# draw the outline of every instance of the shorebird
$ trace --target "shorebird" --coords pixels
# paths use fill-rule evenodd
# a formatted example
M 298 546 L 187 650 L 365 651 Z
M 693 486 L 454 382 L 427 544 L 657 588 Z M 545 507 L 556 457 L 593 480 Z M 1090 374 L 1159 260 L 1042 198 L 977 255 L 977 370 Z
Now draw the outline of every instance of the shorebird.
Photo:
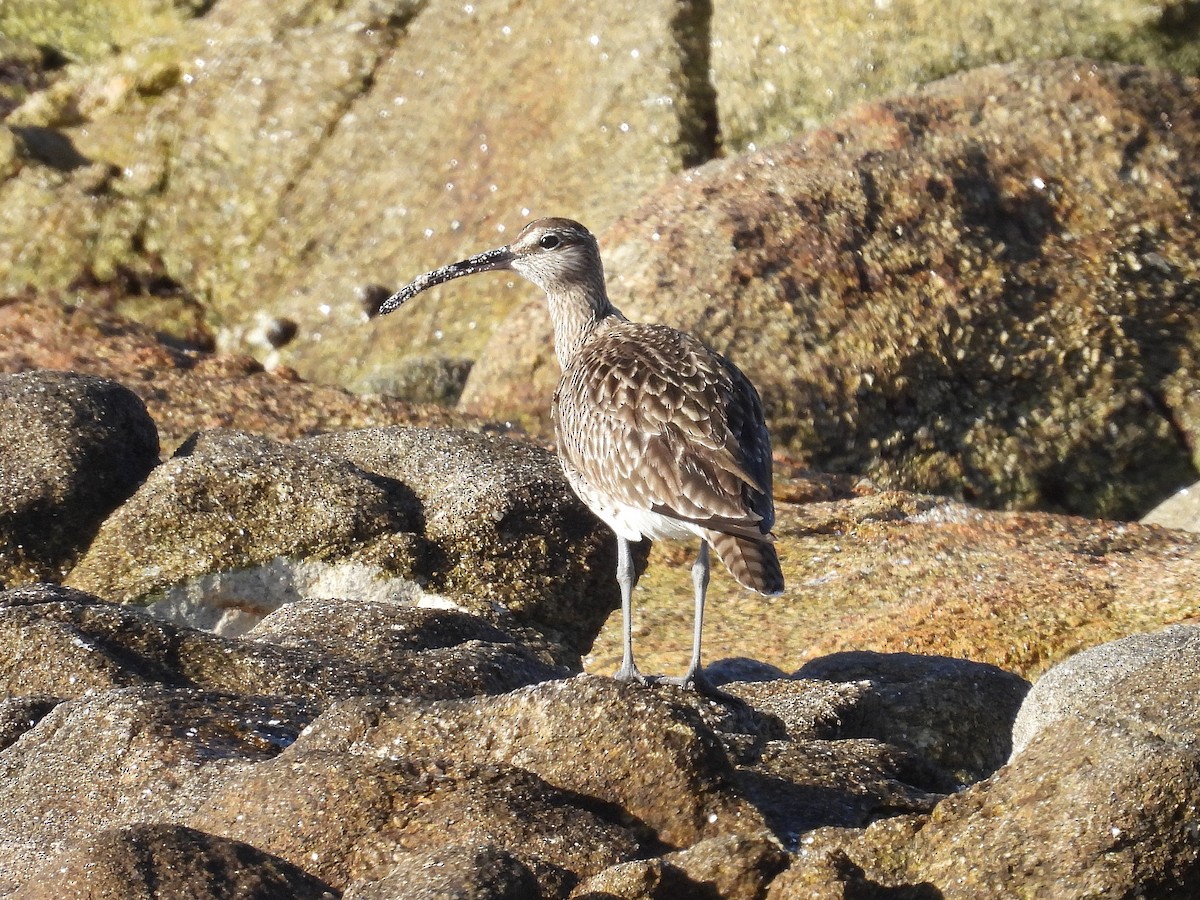
M 551 405 L 559 458 L 573 491 L 616 535 L 618 547 L 617 579 L 622 597 L 623 662 L 614 677 L 622 681 L 664 682 L 713 691 L 700 672 L 703 617 L 710 570 L 710 545 L 739 584 L 769 596 L 781 593 L 785 584 L 773 543 L 772 456 L 761 401 L 753 385 L 735 365 L 690 335 L 667 326 L 631 322 L 609 301 L 598 243 L 585 226 L 565 218 L 542 218 L 529 223 L 512 243 L 423 274 L 380 304 L 377 315 L 390 313 L 422 291 L 457 277 L 495 270 L 513 270 L 545 291 L 553 324 L 555 351 L 563 372 Z M 631 541 L 700 538 L 692 573 L 695 604 L 692 654 L 686 674 L 676 679 L 643 675 L 634 663 L 632 644 L 632 592 L 636 582 Z

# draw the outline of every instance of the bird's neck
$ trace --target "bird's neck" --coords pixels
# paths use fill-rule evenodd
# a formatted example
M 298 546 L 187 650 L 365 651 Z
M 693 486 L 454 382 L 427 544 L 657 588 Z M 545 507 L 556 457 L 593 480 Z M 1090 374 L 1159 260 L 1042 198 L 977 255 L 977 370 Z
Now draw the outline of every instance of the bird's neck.
M 555 351 L 561 366 L 565 370 L 599 327 L 608 320 L 616 319 L 624 322 L 624 316 L 610 302 L 603 284 L 597 285 L 579 285 L 563 290 L 547 293 L 554 332 Z

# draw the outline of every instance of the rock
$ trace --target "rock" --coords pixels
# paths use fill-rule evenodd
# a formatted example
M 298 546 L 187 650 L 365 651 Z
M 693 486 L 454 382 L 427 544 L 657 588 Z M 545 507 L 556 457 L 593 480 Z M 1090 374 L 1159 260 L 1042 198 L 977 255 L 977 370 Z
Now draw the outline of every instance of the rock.
M 385 397 L 355 395 L 336 387 L 304 383 L 289 369 L 267 372 L 251 358 L 212 354 L 195 345 L 212 339 L 194 334 L 188 349 L 182 349 L 127 319 L 104 310 L 64 307 L 46 302 L 26 299 L 0 305 L 0 330 L 11 339 L 0 344 L 0 372 L 20 372 L 32 368 L 52 368 L 96 375 L 119 381 L 141 397 L 157 426 L 164 452 L 172 452 L 195 432 L 229 428 L 281 440 L 341 429 L 398 424 L 481 429 L 486 422 L 438 407 L 416 406 Z
M 135 490 L 158 463 L 158 441 L 155 426 L 138 397 L 117 383 L 87 375 L 40 371 L 0 376 L 0 512 L 0 581 L 15 586 L 41 580 L 58 580 L 95 534 L 103 519 Z
M 1169 895 L 1200 874 L 1200 849 L 1181 812 L 1198 801 L 1195 628 L 1177 629 L 1093 655 L 1140 662 L 1077 696 L 1081 714 L 1054 700 L 1053 683 L 1087 682 L 1088 656 L 1047 681 L 1044 726 L 1008 764 L 956 794 L 961 780 L 979 777 L 997 763 L 1001 733 L 1024 688 L 1019 678 L 968 661 L 857 653 L 812 662 L 802 678 L 727 683 L 724 703 L 669 687 L 626 685 L 590 675 L 517 687 L 536 667 L 536 651 L 493 623 L 458 612 L 365 601 L 300 601 L 275 612 L 241 638 L 224 637 L 155 621 L 139 608 L 106 603 L 60 586 L 38 585 L 0 595 L 0 687 L 7 699 L 0 708 L 0 893 L 46 896 L 91 872 L 136 897 L 146 870 L 168 869 L 201 898 L 235 875 L 243 886 L 293 884 L 291 897 L 324 889 L 354 897 L 399 897 L 419 885 L 428 896 L 671 897 L 712 890 L 725 897 L 851 896 L 859 893 L 961 896 L 1128 894 Z M 492 663 L 445 655 L 490 652 Z M 443 677 L 428 658 L 454 659 Z
M 1200 531 L 1200 485 L 1194 484 L 1183 488 L 1157 505 L 1139 521 L 1145 524 L 1195 532 Z
M 519 766 L 558 788 L 619 808 L 666 843 L 682 847 L 708 836 L 762 829 L 762 818 L 733 792 L 733 771 L 716 737 L 686 706 L 666 701 L 653 692 L 599 678 L 583 677 L 551 682 L 484 701 L 439 704 L 424 714 L 407 703 L 390 707 L 376 702 L 339 704 L 314 725 L 301 747 L 310 750 L 335 750 L 402 758 L 426 747 L 436 747 L 453 758 L 476 765 L 502 764 Z M 639 747 L 636 758 L 620 748 Z
M 298 10 L 257 0 L 215 6 L 211 13 L 111 59 L 83 68 L 23 105 L 24 123 L 57 129 L 84 158 L 113 164 L 117 177 L 90 194 L 83 180 L 24 169 L 11 179 L 6 197 L 20 213 L 0 234 L 0 258 L 16 262 L 0 275 L 0 294 L 20 292 L 27 284 L 58 294 L 87 279 L 93 297 L 118 289 L 117 307 L 156 326 L 185 330 L 197 321 L 182 302 L 146 303 L 157 274 L 165 275 L 184 298 L 199 299 L 223 324 L 220 345 L 278 359 L 316 380 L 368 384 L 406 352 L 464 357 L 478 350 L 492 324 L 525 299 L 521 292 L 471 285 L 407 312 L 405 322 L 366 325 L 354 296 L 364 284 L 396 284 L 408 274 L 461 256 L 479 242 L 478 222 L 495 238 L 513 234 L 529 215 L 570 210 L 595 223 L 610 223 L 634 196 L 716 152 L 716 102 L 708 77 L 708 18 L 704 10 L 670 0 L 605 5 L 566 20 L 539 4 L 509 8 L 404 0 L 321 1 Z M 280 351 L 249 345 L 261 314 L 296 322 L 297 338 Z M 553 92 L 543 90 L 546 67 L 557 70 Z M 56 228 L 38 214 L 50 205 L 58 212 Z M 157 76 L 165 65 L 179 72 L 175 83 Z
M 825 736 L 841 738 L 874 737 L 942 767 L 962 786 L 985 778 L 1005 762 L 1011 750 L 1011 724 L 1029 689 L 1028 681 L 993 666 L 953 658 L 849 651 L 819 658 L 799 669 L 797 677 L 823 680 L 838 684 L 861 683 L 865 688 L 852 705 L 845 704 Z
M 664 900 L 684 896 L 712 896 L 732 900 L 756 900 L 764 895 L 767 885 L 788 863 L 787 855 L 766 835 L 750 837 L 734 836 L 714 838 L 700 842 L 688 849 L 651 860 L 637 860 L 618 864 L 587 880 L 572 893 L 572 900 Z
M 405 553 L 403 574 L 412 576 L 423 549 L 414 534 L 420 513 L 414 498 L 402 485 L 370 476 L 342 459 L 236 432 L 212 432 L 197 436 L 152 475 L 134 496 L 104 523 L 91 547 L 70 574 L 67 584 L 115 601 L 155 603 L 178 620 L 232 630 L 243 629 L 270 610 L 299 596 L 306 576 L 314 579 L 328 574 L 328 566 L 293 576 L 298 588 L 289 589 L 287 560 L 333 562 L 358 552 Z M 252 578 L 255 569 L 283 558 L 266 580 Z M 281 588 L 273 595 L 267 591 L 273 582 Z
M 330 887 L 297 867 L 246 844 L 217 837 L 185 827 L 162 824 L 140 824 L 104 831 L 82 839 L 11 896 L 15 900 L 56 900 L 67 896 L 92 900 L 153 900 L 176 897 L 203 900 L 236 897 L 246 900 L 269 900 L 286 897 L 296 900 L 330 900 L 336 895 Z
M 206 0 L 181 0 L 164 5 L 150 0 L 135 0 L 110 7 L 99 7 L 90 0 L 48 0 L 32 6 L 15 4 L 0 17 L 6 37 L 52 49 L 59 58 L 77 60 L 94 60 L 110 56 L 117 48 L 166 34 L 177 28 L 188 13 L 195 15 L 203 10 Z
M 956 496 L 987 506 L 1036 507 L 1118 518 L 1135 515 L 1197 475 L 1181 400 L 1198 390 L 1191 354 L 1200 314 L 1187 299 L 1187 286 L 1198 276 L 1187 167 L 1175 162 L 1200 157 L 1200 130 L 1193 128 L 1197 83 L 1168 72 L 1069 60 L 980 69 L 925 86 L 912 94 L 858 107 L 820 130 L 759 151 L 703 165 L 649 195 L 601 237 L 612 299 L 629 316 L 690 330 L 736 361 L 762 392 L 777 449 L 816 469 L 866 474 L 878 485 Z M 558 373 L 544 304 L 530 303 L 503 322 L 473 368 L 460 405 L 464 410 L 495 418 L 544 418 Z
M 806 661 L 833 654 L 863 651 L 957 658 L 986 663 L 1031 680 L 1056 663 L 1085 648 L 1136 633 L 1156 630 L 1195 616 L 1194 585 L 1200 577 L 1200 535 L 1125 522 L 1100 521 L 1043 513 L 986 511 L 948 500 L 863 487 L 852 495 L 795 504 L 778 502 L 775 529 L 788 591 L 780 598 L 763 598 L 741 588 L 721 569 L 714 569 L 705 621 L 705 659 L 718 661 L 722 654 L 753 657 L 791 674 Z M 636 659 L 646 672 L 682 672 L 691 638 L 691 556 L 682 544 L 656 543 L 636 595 Z M 585 665 L 588 671 L 612 674 L 621 660 L 620 621 L 615 615 L 601 632 Z
M 457 402 L 464 388 L 472 363 L 469 358 L 432 355 L 418 355 L 407 357 L 379 373 L 364 383 L 363 387 L 374 393 L 382 393 L 402 398 L 413 403 L 432 403 L 453 407 Z
M 522 900 L 539 896 L 538 882 L 530 869 L 509 852 L 488 846 L 441 845 L 407 853 L 388 875 L 379 880 L 353 882 L 343 894 L 341 900 L 405 900 L 414 896 L 452 900 Z
M 823 826 L 864 827 L 883 814 L 896 815 L 902 812 L 928 812 L 942 796 L 961 786 L 958 777 L 931 753 L 919 754 L 894 738 L 904 730 L 892 722 L 875 686 L 868 680 L 831 681 L 791 680 L 727 685 L 727 690 L 748 704 L 757 718 L 712 722 L 735 766 L 738 789 L 760 811 L 774 834 L 786 847 L 795 848 L 805 831 Z M 987 745 L 989 734 L 978 735 L 979 745 Z M 893 703 L 899 713 L 903 704 Z
M 51 79 L 50 70 L 57 59 L 57 55 L 37 46 L 32 41 L 17 38 L 9 33 L 7 27 L 0 36 L 0 64 L 8 74 L 4 84 L 0 86 L 0 120 L 6 119 L 11 111 L 21 105 L 31 93 L 46 86 Z M 0 127 L 0 182 L 16 172 L 19 167 L 15 158 L 15 148 L 10 129 Z
M 68 585 L 114 600 L 150 604 L 160 616 L 230 634 L 242 631 L 271 610 L 302 598 L 356 597 L 460 607 L 472 613 L 534 630 L 552 643 L 547 652 L 574 666 L 619 598 L 615 578 L 615 544 L 611 535 L 571 493 L 554 458 L 545 451 L 500 438 L 447 431 L 388 429 L 342 433 L 285 445 L 235 432 L 209 432 L 188 443 L 109 519 L 67 580 Z
M 270 758 L 294 738 L 313 713 L 303 704 L 277 697 L 244 697 L 159 686 L 116 689 L 61 703 L 0 755 L 0 802 L 6 833 L 0 845 L 0 885 L 8 889 L 27 880 L 53 855 L 107 829 L 140 822 L 176 822 L 194 809 L 213 784 L 228 777 L 231 768 Z
M 1045 730 L 1060 728 L 1067 719 L 1101 723 L 1110 728 L 1121 726 L 1174 735 L 1178 740 L 1173 704 L 1182 702 L 1200 659 L 1200 627 L 1181 624 L 1153 634 L 1138 634 L 1088 649 L 1065 660 L 1038 679 L 1021 706 L 1013 725 L 1013 757 L 1018 755 Z M 1191 720 L 1184 715 L 1182 725 Z
M 0 751 L 10 746 L 22 735 L 32 728 L 59 703 L 58 698 L 47 695 L 34 695 L 4 696 L 0 701 Z
M 1192 701 L 1197 689 L 1197 628 L 1189 626 L 1123 640 L 1083 653 L 1051 671 L 1030 693 L 1014 731 L 1015 754 L 1009 764 L 987 780 L 941 802 L 929 817 L 882 820 L 855 834 L 823 829 L 807 836 L 803 857 L 772 886 L 772 898 L 811 896 L 812 884 L 875 885 L 882 891 L 936 890 L 945 897 L 1076 896 L 1186 896 L 1200 872 L 1200 844 L 1186 812 L 1200 803 L 1200 723 Z
M 425 754 L 436 749 L 439 759 L 446 759 L 441 748 L 423 748 L 417 754 L 381 759 L 343 753 L 311 752 L 297 748 L 269 764 L 260 765 L 228 780 L 189 821 L 193 826 L 242 840 L 297 864 L 340 889 L 352 882 L 386 879 L 413 852 L 460 844 L 501 846 L 535 874 L 544 896 L 562 896 L 577 880 L 636 853 L 638 844 L 624 828 L 585 808 L 528 772 L 512 767 L 474 767 L 431 759 Z
M 519 623 L 531 626 L 565 648 L 570 660 L 589 649 L 604 620 L 619 605 L 614 537 L 569 489 L 557 460 L 546 451 L 499 437 L 464 432 L 419 430 L 398 427 L 323 435 L 299 442 L 300 447 L 344 458 L 368 472 L 403 483 L 417 497 L 422 509 L 423 538 L 438 548 L 438 568 L 429 574 L 430 585 L 482 616 L 498 604 Z M 647 547 L 635 550 L 635 565 L 643 569 Z
M 1043 3 L 1033 9 L 1019 0 L 984 3 L 973 0 L 955 0 L 935 6 L 909 0 L 859 6 L 830 1 L 798 5 L 781 0 L 758 5 L 755 17 L 744 17 L 734 5 L 720 4 L 713 6 L 712 78 L 719 98 L 723 145 L 728 149 L 763 147 L 814 127 L 856 103 L 905 90 L 951 73 L 1004 61 L 1087 57 L 1142 62 L 1197 73 L 1195 56 L 1168 37 L 1177 27 L 1178 9 L 1168 2 L 1153 2 L 1134 7 L 1119 0 L 1094 0 L 1085 4 Z
M 546 664 L 530 649 L 486 623 L 455 612 L 411 609 L 400 605 L 337 601 L 297 605 L 268 617 L 242 641 L 161 621 L 138 609 L 104 602 L 78 591 L 36 585 L 0 594 L 0 643 L 6 663 L 0 671 L 0 686 L 9 697 L 80 697 L 118 687 L 151 686 L 201 689 L 253 696 L 281 696 L 321 704 L 337 699 L 378 694 L 447 699 L 482 692 L 499 692 L 565 674 L 565 670 Z

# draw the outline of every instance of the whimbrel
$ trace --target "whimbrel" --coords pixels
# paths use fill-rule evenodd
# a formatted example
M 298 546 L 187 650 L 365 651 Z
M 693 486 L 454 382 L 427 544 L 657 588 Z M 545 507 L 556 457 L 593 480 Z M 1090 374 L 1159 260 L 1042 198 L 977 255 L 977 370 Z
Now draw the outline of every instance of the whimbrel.
M 688 334 L 666 326 L 630 322 L 609 301 L 597 241 L 583 225 L 565 218 L 543 218 L 529 223 L 512 243 L 422 275 L 383 302 L 377 313 L 388 314 L 420 292 L 454 278 L 492 270 L 512 269 L 545 291 L 553 324 L 555 351 L 564 372 L 551 404 L 559 455 L 567 480 L 580 499 L 615 532 L 618 544 L 617 578 L 622 596 L 623 661 L 615 677 L 620 680 L 665 681 L 688 687 L 708 688 L 699 671 L 704 608 L 709 578 L 709 545 L 740 584 L 766 595 L 780 594 L 785 584 L 773 544 L 772 457 L 760 398 L 750 381 L 730 362 Z M 692 656 L 686 674 L 680 678 L 646 677 L 637 670 L 632 653 L 632 595 L 635 579 L 630 543 L 644 539 L 691 539 L 701 539 L 692 572 L 695 606 Z

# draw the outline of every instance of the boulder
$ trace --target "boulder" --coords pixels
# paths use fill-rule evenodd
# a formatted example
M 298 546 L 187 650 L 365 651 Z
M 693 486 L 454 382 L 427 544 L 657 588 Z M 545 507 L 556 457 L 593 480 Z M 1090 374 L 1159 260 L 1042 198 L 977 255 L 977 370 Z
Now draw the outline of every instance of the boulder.
M 753 17 L 744 16 L 736 4 L 713 4 L 712 80 L 718 96 L 723 146 L 738 150 L 760 148 L 818 126 L 859 102 L 902 92 L 953 73 L 1000 62 L 1085 57 L 1146 63 L 1197 74 L 1195 53 L 1170 37 L 1180 26 L 1180 10 L 1168 0 L 1159 0 L 1135 6 L 1119 0 L 1090 0 L 1084 3 L 1046 2 L 1032 7 L 1020 0 L 952 0 L 934 5 L 915 0 L 853 5 L 827 0 L 797 4 L 783 0 L 770 0 L 757 6 Z
M 411 854 L 439 846 L 490 845 L 503 848 L 536 878 L 543 896 L 562 896 L 580 879 L 636 854 L 640 845 L 625 827 L 526 771 L 510 766 L 475 767 L 453 762 L 439 748 L 422 748 L 418 754 L 380 758 L 355 754 L 306 751 L 296 746 L 290 753 L 229 778 L 187 822 L 194 827 L 244 841 L 283 858 L 341 889 L 353 882 L 386 880 Z
M 1200 484 L 1193 484 L 1181 489 L 1157 505 L 1139 520 L 1144 524 L 1157 525 L 1166 528 L 1180 529 L 1193 532 L 1200 531 Z
M 53 586 L 33 586 L 0 594 L 0 641 L 5 662 L 0 668 L 0 687 L 9 698 L 24 698 L 28 708 L 11 708 L 13 730 L 31 727 L 44 712 L 40 705 L 47 698 L 79 698 L 117 688 L 150 687 L 202 690 L 249 696 L 279 696 L 320 706 L 334 700 L 383 694 L 445 699 L 499 691 L 564 675 L 566 670 L 544 663 L 534 650 L 491 625 L 461 613 L 370 602 L 332 601 L 294 605 L 269 616 L 241 640 L 164 622 L 138 608 L 104 602 L 84 593 Z
M 352 882 L 342 895 L 342 900 L 405 900 L 414 896 L 468 900 L 523 900 L 539 895 L 540 889 L 536 878 L 529 868 L 511 853 L 486 845 L 447 845 L 439 840 L 433 846 L 415 849 L 403 855 L 388 875 L 376 880 Z
M 903 96 L 859 106 L 811 134 L 700 167 L 652 192 L 600 236 L 613 302 L 632 319 L 662 322 L 692 332 L 738 363 L 762 393 L 776 447 L 815 469 L 866 474 L 877 484 L 965 498 L 980 505 L 1048 509 L 1115 518 L 1136 516 L 1179 487 L 1196 480 L 1194 416 L 1186 412 L 1198 389 L 1194 353 L 1200 318 L 1187 288 L 1198 277 L 1191 163 L 1200 157 L 1196 82 L 1169 71 L 1066 60 L 982 68 L 945 79 Z M 475 364 L 461 400 L 463 410 L 494 418 L 544 418 L 558 375 L 544 303 L 530 303 L 504 322 Z
M 472 765 L 516 765 L 543 778 L 549 784 L 607 805 L 670 845 L 685 846 L 708 836 L 763 829 L 761 817 L 733 790 L 733 771 L 715 734 L 684 704 L 670 702 L 652 692 L 600 678 L 582 676 L 571 680 L 551 682 L 481 702 L 443 703 L 424 712 L 404 703 L 392 705 L 371 701 L 341 703 L 313 725 L 301 747 L 307 750 L 337 751 L 403 758 L 429 747 Z
M 66 583 L 108 599 L 152 605 L 157 614 L 185 623 L 237 634 L 282 604 L 305 598 L 357 597 L 438 606 L 455 605 L 474 614 L 535 631 L 549 641 L 548 653 L 569 664 L 589 648 L 603 620 L 618 603 L 614 538 L 569 490 L 557 461 L 543 450 L 501 438 L 464 432 L 395 428 L 342 433 L 285 445 L 238 432 L 208 432 L 190 441 L 108 520 Z
M 0 581 L 11 587 L 41 580 L 59 580 L 96 533 L 104 519 L 133 492 L 158 463 L 159 444 L 156 428 L 139 397 L 118 383 L 93 376 L 62 372 L 37 371 L 0 376 L 0 515 Z
M 429 427 L 506 430 L 499 426 L 440 407 L 406 403 L 391 397 L 357 395 L 336 387 L 305 382 L 284 366 L 269 372 L 252 357 L 215 354 L 205 344 L 184 346 L 106 309 L 64 307 L 45 299 L 23 298 L 0 304 L 0 331 L 8 338 L 0 344 L 0 372 L 16 373 L 39 368 L 90 374 L 120 382 L 142 399 L 157 427 L 163 452 L 172 453 L 196 432 L 227 428 L 284 441 L 327 431 L 401 424 Z
M 1021 705 L 1013 725 L 1012 755 L 1016 757 L 1044 732 L 1062 727 L 1067 720 L 1143 730 L 1185 741 L 1192 724 L 1189 716 L 1172 712 L 1174 705 L 1182 702 L 1195 679 L 1200 661 L 1200 627 L 1180 624 L 1155 633 L 1134 635 L 1087 649 L 1058 664 L 1037 680 Z
M 771 887 L 771 898 L 808 897 L 819 884 L 828 896 L 846 896 L 867 888 L 916 896 L 929 889 L 944 897 L 1079 896 L 1185 897 L 1200 874 L 1200 843 L 1189 813 L 1200 800 L 1200 721 L 1194 711 L 1199 628 L 1184 625 L 1157 634 L 1134 636 L 1083 652 L 1048 672 L 1030 691 L 1014 727 L 1014 756 L 998 773 L 941 802 L 928 817 L 889 818 L 852 833 L 822 829 L 808 836 L 803 857 Z
M 275 900 L 286 897 L 295 900 L 327 900 L 335 895 L 330 886 L 297 867 L 247 844 L 218 837 L 181 826 L 164 824 L 138 824 L 107 830 L 79 839 L 46 870 L 34 875 L 22 888 L 9 896 L 16 900 L 59 900 L 66 897 L 94 900 L 162 900 L 167 897 L 206 900 L 235 897 L 245 900 Z

